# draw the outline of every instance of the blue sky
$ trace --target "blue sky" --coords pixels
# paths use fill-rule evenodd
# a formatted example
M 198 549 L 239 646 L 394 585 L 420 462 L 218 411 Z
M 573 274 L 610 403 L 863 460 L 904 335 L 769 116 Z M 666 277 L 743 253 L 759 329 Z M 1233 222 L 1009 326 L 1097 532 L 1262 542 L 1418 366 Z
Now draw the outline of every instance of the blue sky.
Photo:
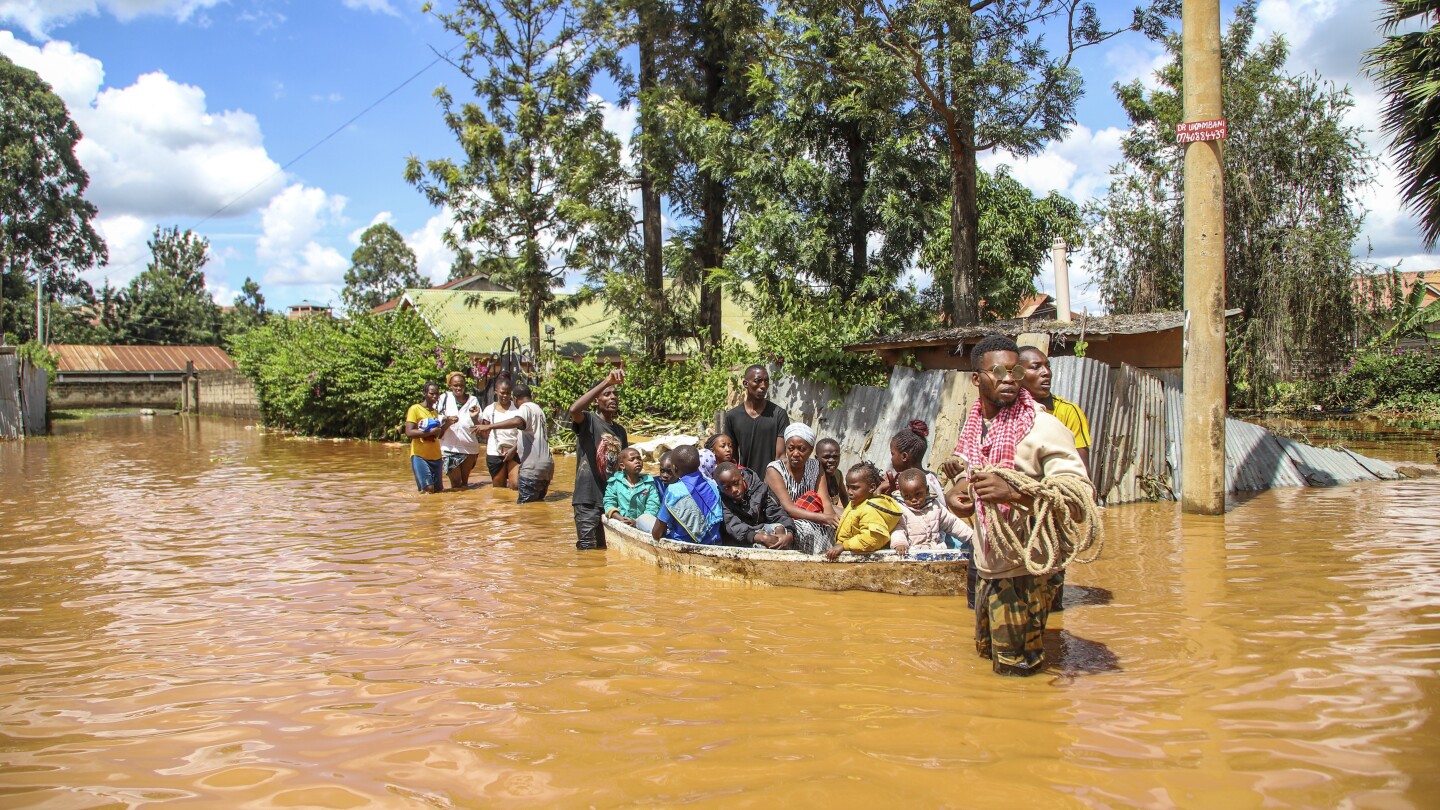
M 443 281 L 451 258 L 439 240 L 449 220 L 401 179 L 407 154 L 433 159 L 455 151 L 431 94 L 439 83 L 464 91 L 463 78 L 444 62 L 433 66 L 370 112 L 282 172 L 281 167 L 436 59 L 432 49 L 449 49 L 455 41 L 410 0 L 0 0 L 0 53 L 38 72 L 57 89 L 86 135 L 79 154 L 92 178 L 91 192 L 111 254 L 110 265 L 87 274 L 91 281 L 123 283 L 145 267 L 147 239 L 156 225 L 194 227 L 213 243 L 207 280 L 218 301 L 228 304 L 247 275 L 260 281 L 269 306 L 277 309 L 305 298 L 335 302 L 359 232 L 376 220 L 389 220 L 415 249 L 423 272 Z M 1115 82 L 1145 77 L 1163 59 L 1158 46 L 1132 35 L 1087 52 L 1079 62 L 1088 89 L 1073 133 L 1038 156 L 1021 161 L 999 153 L 981 157 L 986 168 L 1008 162 L 1017 178 L 1039 193 L 1058 190 L 1082 203 L 1103 192 L 1126 123 L 1109 87 Z M 1293 46 L 1292 66 L 1351 86 L 1358 98 L 1352 122 L 1373 130 L 1380 101 L 1358 68 L 1362 50 L 1377 41 L 1378 0 L 1263 0 L 1259 15 L 1264 31 L 1284 33 Z M 1393 173 L 1384 160 L 1377 164 L 1378 183 L 1364 196 L 1370 219 L 1358 252 L 1414 270 L 1440 267 L 1440 256 L 1423 255 L 1413 220 L 1400 210 Z M 611 107 L 607 118 L 616 132 L 630 132 L 634 111 Z M 1127 4 L 1101 0 L 1102 18 L 1125 20 Z M 1095 306 L 1095 292 L 1077 288 L 1074 306 Z M 1076 287 L 1087 280 L 1082 256 L 1071 271 Z M 1367 140 L 1378 153 L 1384 143 L 1372 132 Z

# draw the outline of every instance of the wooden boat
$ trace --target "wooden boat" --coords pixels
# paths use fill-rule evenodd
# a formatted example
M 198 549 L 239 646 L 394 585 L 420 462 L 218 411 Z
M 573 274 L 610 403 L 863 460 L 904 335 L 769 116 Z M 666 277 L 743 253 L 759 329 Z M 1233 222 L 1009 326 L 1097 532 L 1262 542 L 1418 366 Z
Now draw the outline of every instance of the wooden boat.
M 799 587 L 831 591 L 860 590 L 905 595 L 964 596 L 968 562 L 961 552 L 918 553 L 901 557 L 888 549 L 870 554 L 843 553 L 834 563 L 821 556 L 801 554 L 797 552 L 684 543 L 666 539 L 654 540 L 650 535 L 618 521 L 606 519 L 607 548 L 626 557 L 652 562 L 660 568 L 713 579 L 769 585 Z

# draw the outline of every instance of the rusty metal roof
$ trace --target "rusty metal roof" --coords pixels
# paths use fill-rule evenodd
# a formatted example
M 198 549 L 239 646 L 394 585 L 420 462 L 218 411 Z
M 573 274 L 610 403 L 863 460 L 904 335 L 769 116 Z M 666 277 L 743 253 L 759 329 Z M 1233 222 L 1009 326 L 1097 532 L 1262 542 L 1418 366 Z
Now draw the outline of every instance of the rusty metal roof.
M 196 371 L 233 370 L 237 365 L 222 348 L 214 346 L 155 346 L 54 344 L 48 347 L 59 355 L 59 373 L 98 372 L 185 372 L 187 360 L 193 362 Z
M 1084 334 L 1094 336 L 1155 333 L 1181 328 L 1184 324 L 1184 312 L 1151 312 L 1147 313 L 1088 316 L 1071 322 L 1018 318 L 973 325 L 893 334 L 845 346 L 845 351 L 858 352 L 914 346 L 962 344 L 967 341 L 974 341 L 992 334 L 1001 334 L 1013 337 L 1028 333 L 1043 333 L 1058 337 L 1077 338 Z M 1240 309 L 1229 309 L 1224 313 L 1227 318 L 1240 314 Z

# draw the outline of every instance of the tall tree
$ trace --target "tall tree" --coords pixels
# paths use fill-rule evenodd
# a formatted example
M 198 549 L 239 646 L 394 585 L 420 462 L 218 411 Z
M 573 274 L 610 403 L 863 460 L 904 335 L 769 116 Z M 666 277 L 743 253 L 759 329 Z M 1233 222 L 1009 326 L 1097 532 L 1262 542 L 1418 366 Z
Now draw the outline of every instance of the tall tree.
M 270 314 L 266 307 L 259 283 L 247 276 L 239 293 L 233 299 L 233 306 L 223 317 L 223 325 L 227 343 L 236 335 L 262 325 L 268 320 Z
M 621 167 L 619 140 L 604 128 L 602 102 L 590 92 L 599 70 L 620 71 L 611 41 L 593 26 L 595 9 L 578 0 L 460 0 L 452 12 L 435 15 L 446 29 L 463 39 L 463 52 L 452 64 L 466 76 L 479 103 L 458 104 L 446 87 L 436 91 L 447 125 L 457 138 L 464 156 L 463 164 L 447 158 L 422 162 L 413 155 L 407 163 L 406 180 L 417 186 L 435 206 L 448 204 L 455 214 L 462 242 L 487 244 L 514 260 L 495 280 L 518 292 L 510 302 L 487 302 L 487 308 L 509 307 L 526 315 L 532 351 L 540 351 L 541 320 L 570 311 L 588 296 L 556 296 L 572 273 L 598 275 L 617 264 L 632 245 L 633 215 L 625 199 L 626 177 Z
M 698 305 L 697 333 L 704 335 L 707 347 L 715 347 L 721 339 L 722 306 L 721 277 L 733 236 L 729 229 L 734 220 L 733 197 L 736 178 L 745 159 L 746 131 L 756 112 L 749 82 L 761 61 L 757 36 L 765 6 L 753 0 L 686 0 L 677 6 L 675 82 L 664 110 L 668 132 L 673 133 L 677 157 L 673 181 L 673 200 L 678 210 L 695 224 L 678 230 L 677 241 L 687 247 L 687 254 L 676 254 L 674 273 L 678 288 L 695 291 Z
M 1289 49 L 1279 36 L 1255 43 L 1256 0 L 1241 2 L 1221 44 L 1223 101 L 1230 132 L 1225 148 L 1226 304 L 1243 310 L 1243 316 L 1228 323 L 1227 340 L 1233 399 L 1259 405 L 1275 382 L 1296 376 L 1302 354 L 1325 360 L 1345 351 L 1357 318 L 1352 293 L 1357 266 L 1350 252 L 1364 216 L 1357 194 L 1369 181 L 1370 156 L 1357 129 L 1343 123 L 1353 103 L 1349 92 L 1308 75 L 1290 75 L 1284 68 Z M 1176 139 L 1175 126 L 1181 121 L 1183 89 L 1179 37 L 1167 42 L 1174 59 L 1159 71 L 1160 88 L 1149 92 L 1138 81 L 1115 89 L 1133 124 L 1121 147 L 1125 160 L 1115 169 L 1108 195 L 1086 211 L 1091 224 L 1090 253 L 1103 300 L 1113 313 L 1181 308 L 1183 253 L 1183 152 Z
M 353 312 L 365 311 L 398 297 L 407 289 L 429 286 L 418 271 L 416 256 L 396 229 L 387 223 L 381 222 L 369 227 L 362 233 L 359 244 L 351 257 L 352 265 L 345 273 L 341 298 L 347 309 Z
M 45 273 L 46 295 L 84 295 L 90 288 L 76 273 L 108 260 L 106 246 L 91 224 L 97 210 L 83 197 L 89 179 L 73 152 L 82 134 L 69 115 L 63 102 L 37 74 L 0 55 L 0 154 L 0 343 L 8 327 L 22 332 L 25 319 L 12 303 L 32 290 L 26 274 Z
M 1073 122 L 1075 104 L 1083 89 L 1080 74 L 1072 63 L 1076 53 L 1132 29 L 1154 36 L 1164 33 L 1165 17 L 1178 11 L 1178 0 L 1159 0 L 1135 10 L 1128 26 L 1105 30 L 1092 3 L 1081 0 L 964 0 L 955 3 L 932 0 L 841 0 L 857 22 L 856 33 L 844 47 L 878 76 L 906 76 L 912 101 L 925 112 L 945 148 L 950 188 L 952 298 L 956 323 L 967 324 L 980 320 L 979 301 L 984 282 L 979 256 L 978 153 L 1000 148 L 1021 156 L 1036 154 L 1047 142 L 1062 137 Z
M 119 304 L 120 317 L 114 336 L 117 342 L 168 345 L 219 345 L 221 334 L 221 311 L 206 289 L 203 269 L 209 260 L 209 241 L 191 231 L 157 227 L 148 244 L 152 257 L 145 270 L 135 277 L 126 288 Z
M 1392 138 L 1392 150 L 1397 158 L 1403 181 L 1402 196 L 1418 217 L 1426 246 L 1433 249 L 1440 238 L 1440 0 L 1384 0 L 1385 13 L 1382 19 L 1385 42 L 1366 52 L 1366 67 L 1388 98 L 1383 117 L 1383 131 Z M 1421 30 L 1398 32 L 1403 28 L 1419 25 Z

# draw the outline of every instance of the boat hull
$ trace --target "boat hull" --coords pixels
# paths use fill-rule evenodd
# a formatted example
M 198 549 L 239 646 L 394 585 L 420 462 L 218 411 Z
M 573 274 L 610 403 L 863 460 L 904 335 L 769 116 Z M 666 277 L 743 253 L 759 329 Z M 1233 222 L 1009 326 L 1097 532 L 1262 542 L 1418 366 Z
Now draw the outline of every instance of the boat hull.
M 901 557 L 889 550 L 868 554 L 843 553 L 834 563 L 820 556 L 783 551 L 681 543 L 667 539 L 657 540 L 625 524 L 606 519 L 607 548 L 619 555 L 655 564 L 659 568 L 717 580 L 830 591 L 859 590 L 903 595 L 964 596 L 968 562 L 960 552 L 922 553 Z

